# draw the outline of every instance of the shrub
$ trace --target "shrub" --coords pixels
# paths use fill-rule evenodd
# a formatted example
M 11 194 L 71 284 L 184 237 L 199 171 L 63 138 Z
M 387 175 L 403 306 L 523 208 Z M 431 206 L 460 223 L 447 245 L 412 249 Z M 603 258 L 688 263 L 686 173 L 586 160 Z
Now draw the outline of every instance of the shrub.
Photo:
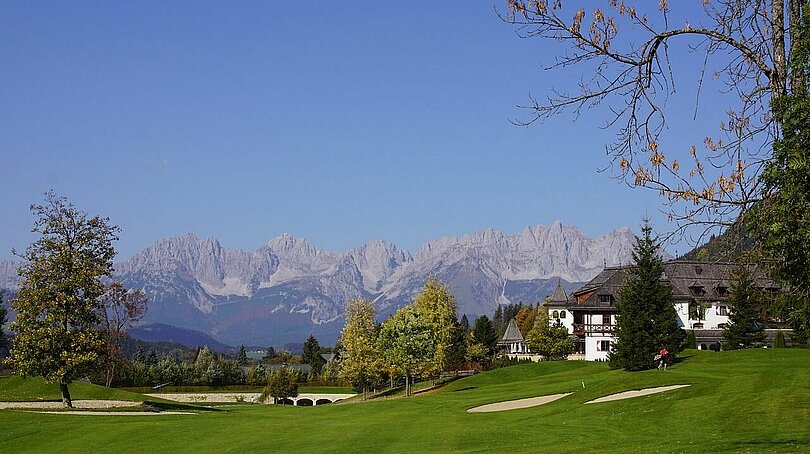
M 774 341 L 774 348 L 784 348 L 786 347 L 785 342 L 785 338 L 784 334 L 780 329 L 776 334 Z
M 685 348 L 690 349 L 695 349 L 697 348 L 697 344 L 695 335 L 693 330 L 689 330 L 686 335 L 685 344 Z

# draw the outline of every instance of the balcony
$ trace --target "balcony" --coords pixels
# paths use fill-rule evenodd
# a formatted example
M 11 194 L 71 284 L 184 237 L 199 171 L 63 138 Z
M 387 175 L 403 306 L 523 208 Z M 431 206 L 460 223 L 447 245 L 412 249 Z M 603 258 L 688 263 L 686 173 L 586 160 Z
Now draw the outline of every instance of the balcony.
M 611 334 L 615 331 L 616 325 L 614 324 L 593 324 L 573 323 L 573 334 L 577 335 L 594 334 Z

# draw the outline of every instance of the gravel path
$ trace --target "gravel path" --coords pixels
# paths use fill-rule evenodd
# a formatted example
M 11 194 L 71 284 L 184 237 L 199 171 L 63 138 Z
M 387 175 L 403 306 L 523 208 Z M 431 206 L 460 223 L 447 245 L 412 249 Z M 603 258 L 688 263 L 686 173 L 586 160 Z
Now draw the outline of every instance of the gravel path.
M 648 395 L 691 386 L 687 384 L 682 385 L 675 385 L 652 388 L 648 388 L 639 390 L 628 391 L 598 398 L 584 403 L 589 404 L 613 401 L 628 399 Z
M 174 415 L 195 415 L 198 413 L 189 412 L 167 411 L 163 412 L 133 411 L 36 411 L 35 413 L 45 414 L 62 415 L 96 416 L 151 416 Z
M 494 403 L 480 406 L 468 409 L 467 412 L 471 413 L 494 412 L 516 409 L 533 407 L 549 403 L 567 396 L 572 393 L 564 393 L 562 394 L 557 394 L 530 398 Z
M 123 407 L 134 407 L 140 405 L 140 402 L 112 400 L 73 400 L 72 403 L 75 409 L 99 409 Z M 0 409 L 60 409 L 64 408 L 62 401 L 50 401 L 32 402 L 28 402 L 0 402 Z

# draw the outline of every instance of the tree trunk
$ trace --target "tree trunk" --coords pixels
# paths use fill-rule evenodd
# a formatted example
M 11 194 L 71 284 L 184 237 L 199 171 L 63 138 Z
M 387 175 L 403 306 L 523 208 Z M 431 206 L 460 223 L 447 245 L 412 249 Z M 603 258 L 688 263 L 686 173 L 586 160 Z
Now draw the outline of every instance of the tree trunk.
M 113 381 L 114 376 L 115 372 L 115 364 L 114 360 L 110 360 L 107 367 L 106 376 L 106 387 L 110 388 Z
M 801 21 L 802 9 L 800 0 L 790 0 L 789 5 L 789 33 L 791 45 L 790 56 L 798 55 L 799 41 L 799 29 L 801 25 Z M 805 84 L 803 71 L 792 71 L 790 77 L 792 94 L 803 94 Z
M 784 8 L 786 0 L 773 0 L 772 7 L 772 19 L 773 27 L 772 31 L 774 72 L 772 76 L 771 85 L 774 97 L 782 96 L 786 94 L 786 76 L 787 72 L 786 63 L 785 34 L 785 27 L 784 20 L 785 12 Z
M 68 387 L 68 383 L 64 378 L 59 380 L 60 390 L 62 395 L 62 399 L 63 405 L 67 408 L 73 408 L 72 402 L 70 394 Z

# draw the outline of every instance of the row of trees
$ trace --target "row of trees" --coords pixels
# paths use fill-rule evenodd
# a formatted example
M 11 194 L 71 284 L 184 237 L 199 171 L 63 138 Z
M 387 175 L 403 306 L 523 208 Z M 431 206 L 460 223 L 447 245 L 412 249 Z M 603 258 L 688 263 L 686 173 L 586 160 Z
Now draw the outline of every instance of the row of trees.
M 392 383 L 399 378 L 404 378 L 406 395 L 410 395 L 412 378 L 434 376 L 443 371 L 456 369 L 471 362 L 489 364 L 494 358 L 499 337 L 493 322 L 485 315 L 478 316 L 471 328 L 465 314 L 458 322 L 454 298 L 445 285 L 431 278 L 411 304 L 400 309 L 391 317 L 380 325 L 375 321 L 376 313 L 371 301 L 355 300 L 348 303 L 346 310 L 346 323 L 339 341 L 343 355 L 338 376 L 363 393 L 386 378 Z M 550 324 L 547 312 L 542 305 L 525 306 L 521 304 L 499 309 L 501 318 L 505 310 L 514 316 L 522 332 L 527 333 L 527 340 L 532 350 L 550 359 L 562 359 L 572 352 L 573 345 L 566 328 L 558 324 Z
M 351 383 L 365 394 L 366 390 L 387 376 L 391 382 L 399 378 L 404 378 L 406 395 L 411 395 L 411 384 L 414 377 L 434 375 L 448 368 L 459 365 L 465 361 L 465 333 L 458 321 L 454 297 L 445 286 L 434 279 L 430 279 L 423 290 L 416 296 L 413 303 L 400 309 L 380 326 L 375 321 L 376 314 L 372 304 L 364 300 L 351 301 L 346 308 L 346 324 L 341 334 L 340 343 L 344 353 L 339 377 Z

